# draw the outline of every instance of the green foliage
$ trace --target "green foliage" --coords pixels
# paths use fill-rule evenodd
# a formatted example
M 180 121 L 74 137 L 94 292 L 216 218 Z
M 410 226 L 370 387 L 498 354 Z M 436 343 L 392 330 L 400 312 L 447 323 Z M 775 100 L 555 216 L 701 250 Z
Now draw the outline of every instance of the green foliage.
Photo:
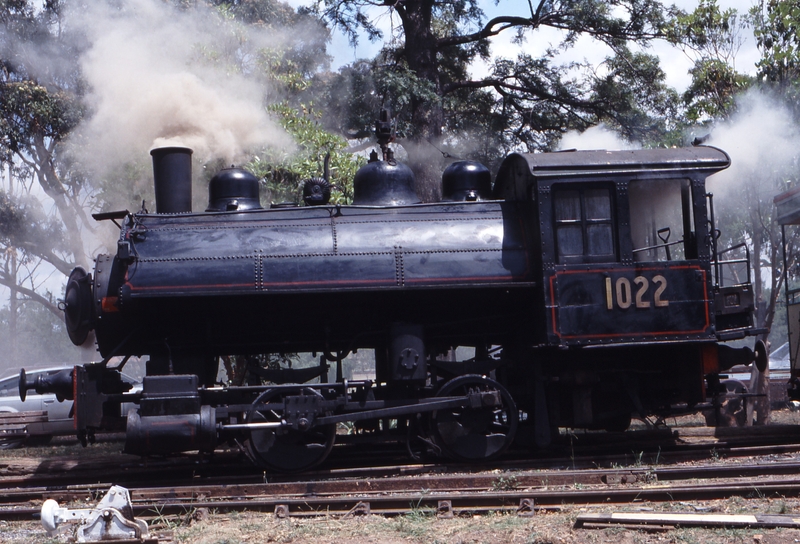
M 754 33 L 762 57 L 758 63 L 759 77 L 778 86 L 787 103 L 792 105 L 796 116 L 800 111 L 798 104 L 800 97 L 800 5 L 794 0 L 761 0 L 750 12 L 753 19 Z
M 789 76 L 795 76 L 800 65 L 800 4 L 794 1 L 778 0 L 762 0 L 752 11 L 755 21 L 754 33 L 763 56 L 758 64 L 762 74 L 773 80 L 783 79 Z
M 715 0 L 701 0 L 693 12 L 689 13 L 678 11 L 669 32 L 669 40 L 695 58 L 695 64 L 691 70 L 692 82 L 683 95 L 685 110 L 684 116 L 689 124 L 706 123 L 713 119 L 730 117 L 736 107 L 736 97 L 753 84 L 753 79 L 736 71 L 734 63 L 736 55 L 743 41 L 742 34 L 749 24 L 748 20 L 741 17 L 735 9 L 721 10 Z
M 48 262 L 66 274 L 74 262 L 85 264 L 87 260 L 80 237 L 81 225 L 87 226 L 89 218 L 81 206 L 86 180 L 61 153 L 61 144 L 83 117 L 84 111 L 81 101 L 83 87 L 80 80 L 75 46 L 71 45 L 69 32 L 60 30 L 60 2 L 48 2 L 40 9 L 35 9 L 31 2 L 19 1 L 0 4 L 0 50 L 2 54 L 0 74 L 0 163 L 8 167 L 18 187 L 14 192 L 19 195 L 30 192 L 35 183 L 53 202 L 55 210 L 46 220 L 49 229 L 54 220 L 61 222 L 61 236 L 42 236 L 42 224 L 27 230 L 18 229 L 14 232 L 5 232 L 4 256 L 16 255 L 16 248 L 24 248 L 26 260 L 37 259 Z M 0 283 L 14 286 L 15 278 L 0 274 Z
M 52 251 L 56 248 L 63 247 L 64 236 L 63 225 L 51 217 L 46 216 L 40 202 L 29 195 L 14 196 L 0 190 L 0 247 L 5 247 L 7 251 L 18 249 L 23 251 L 22 263 L 30 263 L 34 255 Z
M 386 44 L 380 56 L 369 63 L 361 62 L 347 67 L 329 81 L 331 91 L 319 99 L 337 115 L 328 128 L 343 128 L 348 135 L 366 138 L 379 106 L 390 106 L 398 117 L 398 135 L 418 146 L 406 146 L 412 168 L 418 173 L 436 163 L 429 148 L 440 149 L 445 156 L 475 159 L 491 164 L 511 150 L 545 150 L 554 148 L 563 133 L 573 129 L 583 130 L 601 121 L 621 130 L 626 137 L 654 140 L 656 134 L 669 129 L 667 120 L 673 119 L 677 97 L 664 85 L 664 77 L 652 57 L 627 51 L 626 44 L 634 40 L 641 43 L 663 35 L 668 26 L 663 7 L 656 1 L 555 0 L 531 5 L 530 17 L 500 17 L 487 21 L 477 2 L 431 3 L 415 1 L 391 5 L 403 24 Z M 494 58 L 486 78 L 471 78 L 469 67 L 477 59 L 489 60 L 491 39 L 503 32 L 513 32 L 519 44 L 544 26 L 564 30 L 562 42 L 555 47 L 541 48 L 540 54 L 520 54 L 516 59 Z M 382 38 L 369 17 L 373 5 L 365 0 L 320 0 L 316 6 L 317 13 L 355 38 L 361 29 L 374 39 Z M 606 44 L 612 53 L 600 72 L 588 64 L 558 62 L 558 55 L 575 45 L 581 35 Z M 348 101 L 347 93 L 337 93 L 341 88 L 366 91 Z M 427 181 L 435 181 L 437 176 L 427 175 Z
M 691 70 L 692 82 L 683 95 L 684 104 L 686 109 L 684 115 L 689 123 L 702 123 L 714 118 L 728 117 L 736 110 L 736 97 L 749 87 L 753 82 L 749 76 L 739 73 L 728 63 L 719 59 L 702 59 L 697 61 Z
M 315 110 L 313 104 L 302 104 L 297 108 L 291 107 L 286 102 L 269 107 L 270 111 L 276 115 L 281 125 L 293 137 L 299 148 L 298 152 L 289 155 L 277 156 L 266 151 L 263 155 L 258 155 L 246 166 L 256 175 L 264 180 L 267 200 L 273 203 L 282 202 L 301 202 L 303 181 L 310 178 L 322 176 L 324 156 L 330 152 L 330 180 L 332 187 L 331 202 L 337 204 L 346 204 L 352 200 L 352 180 L 356 171 L 364 161 L 355 159 L 350 154 L 345 152 L 346 146 L 345 140 L 323 129 L 319 121 L 321 113 Z
M 600 121 L 612 127 L 627 140 L 651 144 L 657 143 L 664 135 L 677 128 L 675 121 L 678 110 L 678 98 L 676 92 L 666 85 L 666 76 L 660 67 L 658 58 L 652 55 L 620 48 L 615 57 L 606 59 L 607 75 L 598 78 L 594 86 L 594 96 L 599 105 L 596 111 L 594 124 Z
M 491 485 L 493 491 L 513 491 L 518 487 L 519 483 L 514 475 L 507 476 L 509 477 L 501 476 L 493 481 Z
M 83 111 L 75 96 L 63 90 L 55 89 L 51 91 L 34 81 L 26 80 L 22 81 L 9 81 L 2 85 L 0 95 L 0 142 L 3 147 L 12 152 L 32 152 L 36 138 L 51 138 L 57 141 L 62 140 L 81 119 Z
M 738 32 L 741 28 L 741 23 L 738 12 L 734 9 L 721 10 L 715 0 L 700 0 L 694 11 L 690 13 L 680 11 L 676 12 L 674 20 L 668 29 L 668 38 L 676 45 L 687 47 L 702 53 L 706 56 L 728 59 L 738 50 L 739 45 Z

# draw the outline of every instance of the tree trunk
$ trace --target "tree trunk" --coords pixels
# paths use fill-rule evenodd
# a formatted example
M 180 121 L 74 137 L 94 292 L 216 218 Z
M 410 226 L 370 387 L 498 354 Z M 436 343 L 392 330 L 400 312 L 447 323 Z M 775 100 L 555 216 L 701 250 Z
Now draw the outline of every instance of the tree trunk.
M 9 350 L 12 358 L 17 355 L 17 327 L 19 302 L 17 296 L 17 291 L 16 287 L 10 287 L 9 312 Z M 6 262 L 7 270 L 9 277 L 17 278 L 18 274 L 18 265 L 16 256 L 16 252 L 12 247 L 10 260 Z
M 774 316 L 774 304 L 766 304 L 764 298 L 764 291 L 762 282 L 761 259 L 763 247 L 761 238 L 758 234 L 761 223 L 760 210 L 758 206 L 750 210 L 751 232 L 756 233 L 753 237 L 753 256 L 754 261 L 753 278 L 753 284 L 756 308 L 756 327 L 768 327 Z M 759 372 L 753 363 L 751 370 L 751 377 L 749 385 L 749 392 L 763 396 L 755 397 L 754 402 L 748 402 L 747 419 L 747 424 L 751 426 L 753 419 L 753 410 L 756 414 L 756 424 L 761 425 L 768 424 L 770 419 L 769 376 L 768 368 L 764 373 Z M 759 339 L 767 343 L 767 335 L 759 335 Z M 775 270 L 773 265 L 773 282 Z
M 72 254 L 75 265 L 88 268 L 88 260 L 85 253 L 81 233 L 79 215 L 78 211 L 74 209 L 71 202 L 67 197 L 65 189 L 55 169 L 52 154 L 45 144 L 43 136 L 36 137 L 37 169 L 39 184 L 48 196 L 52 198 L 64 225 L 70 253 Z
M 428 84 L 429 89 L 421 89 L 424 95 L 414 94 L 411 100 L 411 124 L 417 130 L 404 147 L 409 155 L 409 165 L 416 177 L 416 192 L 425 203 L 439 200 L 441 196 L 440 180 L 444 160 L 439 148 L 441 141 L 444 116 L 441 100 L 437 97 L 435 103 L 429 103 L 432 96 L 441 97 L 441 85 L 439 74 L 437 39 L 433 31 L 432 22 L 433 1 L 429 0 L 410 0 L 399 4 L 396 9 L 401 19 L 406 40 L 404 54 L 409 69 L 421 80 Z

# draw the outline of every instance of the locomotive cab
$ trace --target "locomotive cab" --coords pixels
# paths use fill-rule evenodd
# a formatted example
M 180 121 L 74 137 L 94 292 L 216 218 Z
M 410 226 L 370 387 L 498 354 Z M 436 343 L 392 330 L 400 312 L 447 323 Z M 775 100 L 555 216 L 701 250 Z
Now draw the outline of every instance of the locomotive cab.
M 748 364 L 758 357 L 763 365 L 764 349 L 731 349 L 717 343 L 754 334 L 753 321 L 754 304 L 749 278 L 749 259 L 731 255 L 737 248 L 717 253 L 711 196 L 705 192 L 705 177 L 729 166 L 730 159 L 723 151 L 708 146 L 685 149 L 622 151 L 580 151 L 509 156 L 501 165 L 494 189 L 496 198 L 534 202 L 540 224 L 541 276 L 541 345 L 531 351 L 543 381 L 553 384 L 558 426 L 617 429 L 626 427 L 632 413 L 640 416 L 679 405 L 694 407 L 706 401 L 705 375 L 713 384 L 718 373 L 737 364 Z M 738 275 L 724 273 L 733 265 L 741 268 Z
M 501 166 L 494 189 L 498 198 L 534 201 L 540 224 L 543 296 L 545 311 L 547 342 L 552 345 L 594 345 L 645 342 L 656 339 L 681 340 L 726 340 L 752 334 L 753 299 L 750 288 L 747 259 L 723 259 L 718 255 L 704 178 L 730 165 L 727 154 L 710 146 L 687 149 L 624 151 L 582 151 L 510 156 Z M 724 265 L 742 264 L 738 284 L 725 285 Z

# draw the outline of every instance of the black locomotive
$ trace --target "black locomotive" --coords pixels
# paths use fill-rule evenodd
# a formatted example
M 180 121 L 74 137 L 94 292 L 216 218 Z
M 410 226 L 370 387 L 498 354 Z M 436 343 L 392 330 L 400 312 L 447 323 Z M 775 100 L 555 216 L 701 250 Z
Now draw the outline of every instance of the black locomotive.
M 355 176 L 353 205 L 326 204 L 327 180 L 310 180 L 305 190 L 307 204 L 261 208 L 257 179 L 243 169 L 225 169 L 211 180 L 208 210 L 191 211 L 191 151 L 183 148 L 153 149 L 157 212 L 115 212 L 96 216 L 122 222 L 115 254 L 98 255 L 93 275 L 77 267 L 69 278 L 64 304 L 70 338 L 80 346 L 93 329 L 103 362 L 79 366 L 48 382 L 20 383 L 20 390 L 55 391 L 74 402 L 76 432 L 84 440 L 120 421 L 120 402 L 135 402 L 139 408 L 128 411 L 126 451 L 144 454 L 213 450 L 219 443 L 238 441 L 257 465 L 270 470 L 301 471 L 324 461 L 335 441 L 338 424 L 347 423 L 362 437 L 398 436 L 457 460 L 481 460 L 501 455 L 518 435 L 522 444 L 545 446 L 561 427 L 626 429 L 633 416 L 664 415 L 705 405 L 720 389 L 719 374 L 735 364 L 766 363 L 764 347 L 734 349 L 719 343 L 755 334 L 748 258 L 720 258 L 706 177 L 729 166 L 729 156 L 712 147 L 626 151 L 584 151 L 508 155 L 493 181 L 485 166 L 467 161 L 454 163 L 443 173 L 443 202 L 420 204 L 410 169 L 393 158 L 385 137 L 380 150 Z M 308 368 L 252 369 L 259 381 L 239 387 L 215 385 L 219 357 L 314 352 L 320 364 Z M 374 379 L 348 381 L 342 371 L 342 357 L 358 350 L 374 350 Z M 149 356 L 142 392 L 129 393 L 117 373 L 128 356 Z M 735 265 L 745 271 L 733 282 L 726 280 L 724 270 Z M 469 357 L 454 357 L 458 346 L 471 348 Z M 328 381 L 328 368 L 336 366 L 337 379 Z M 113 368 L 110 359 L 127 357 Z

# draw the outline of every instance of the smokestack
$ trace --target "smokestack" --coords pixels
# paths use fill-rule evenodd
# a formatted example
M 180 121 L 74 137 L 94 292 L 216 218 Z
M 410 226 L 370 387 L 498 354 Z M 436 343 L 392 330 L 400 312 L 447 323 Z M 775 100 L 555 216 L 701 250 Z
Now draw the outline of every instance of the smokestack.
M 163 147 L 152 149 L 150 153 L 153 159 L 154 182 L 156 206 L 156 213 L 162 214 L 171 213 L 184 213 L 191 212 L 192 192 L 192 183 L 191 160 L 192 150 L 184 147 Z

